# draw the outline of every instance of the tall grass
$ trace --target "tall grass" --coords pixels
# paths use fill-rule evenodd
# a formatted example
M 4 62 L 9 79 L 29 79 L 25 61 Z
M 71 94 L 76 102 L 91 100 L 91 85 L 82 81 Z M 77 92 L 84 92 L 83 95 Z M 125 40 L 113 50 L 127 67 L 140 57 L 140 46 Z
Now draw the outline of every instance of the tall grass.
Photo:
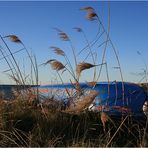
M 101 115 L 102 114 L 88 111 L 83 112 L 79 114 L 71 114 L 48 109 L 48 107 L 44 106 L 43 107 L 46 112 L 42 110 L 40 106 L 37 107 L 29 103 L 28 100 L 21 101 L 20 99 L 9 102 L 0 102 L 0 110 L 1 108 L 0 115 L 0 145 L 4 147 L 8 146 L 10 147 L 15 146 L 24 147 L 49 147 L 53 146 L 64 147 L 84 147 L 82 146 L 89 147 L 109 147 L 109 146 L 113 147 L 118 146 L 118 147 L 122 146 L 127 147 L 138 147 L 142 144 L 142 140 L 144 120 L 140 121 L 130 119 L 130 122 L 127 120 L 128 116 L 123 119 L 122 123 L 120 118 L 112 119 L 109 118 L 106 122 L 105 131 L 104 133 L 103 126 L 101 122 Z
M 105 64 L 107 81 L 110 82 L 108 68 L 108 64 L 106 60 L 106 52 L 108 44 L 110 43 L 114 52 L 118 65 L 122 81 L 122 97 L 124 98 L 124 86 L 122 73 L 119 58 L 116 49 L 111 40 L 109 35 L 110 29 L 110 11 L 109 9 L 108 27 L 107 32 L 104 26 L 98 15 L 92 7 L 87 7 L 80 9 L 87 11 L 86 19 L 90 21 L 97 21 L 98 25 L 99 25 L 96 37 L 90 43 L 82 28 L 75 28 L 78 32 L 82 32 L 87 45 L 77 53 L 72 41 L 66 33 L 57 28 L 54 29 L 58 32 L 58 35 L 62 41 L 68 41 L 70 45 L 74 61 L 74 67 L 64 50 L 56 46 L 51 46 L 51 48 L 56 55 L 60 55 L 64 58 L 64 62 L 56 59 L 50 59 L 42 64 L 45 65 L 50 64 L 53 70 L 55 70 L 61 82 L 65 87 L 65 91 L 67 94 L 67 102 L 66 106 L 63 101 L 59 101 L 54 98 L 48 98 L 43 102 L 40 101 L 41 97 L 38 91 L 32 89 L 31 87 L 25 88 L 26 81 L 26 77 L 22 74 L 22 70 L 19 66 L 17 61 L 13 53 L 4 38 L 9 38 L 12 42 L 21 44 L 29 57 L 30 62 L 34 73 L 34 77 L 30 74 L 32 84 L 38 85 L 39 78 L 38 75 L 38 66 L 36 57 L 33 59 L 23 42 L 15 35 L 9 35 L 4 37 L 0 36 L 3 43 L 6 48 L 0 47 L 0 51 L 10 70 L 8 74 L 15 82 L 19 86 L 20 84 L 24 86 L 23 91 L 19 90 L 14 90 L 14 99 L 9 101 L 4 99 L 0 100 L 0 145 L 3 147 L 55 147 L 109 147 L 121 146 L 128 147 L 135 147 L 146 146 L 143 141 L 146 139 L 147 121 L 146 126 L 144 130 L 145 118 L 139 122 L 139 121 L 127 115 L 122 118 L 113 118 L 103 111 L 100 113 L 88 111 L 88 108 L 98 94 L 96 91 L 91 90 L 89 94 L 85 95 L 85 89 L 80 88 L 80 77 L 83 77 L 83 73 L 90 69 L 94 68 L 93 76 L 93 80 L 87 83 L 94 88 L 99 79 L 102 71 L 102 68 Z M 100 64 L 97 60 L 94 56 L 94 52 L 92 48 L 102 36 L 105 33 L 105 41 L 97 46 L 98 48 L 105 44 Z M 69 92 L 68 88 L 66 88 L 62 75 L 66 70 L 71 77 L 70 82 L 73 87 L 73 92 Z M 78 56 L 81 52 L 89 48 L 89 53 L 84 59 L 84 60 L 78 63 Z M 110 93 L 110 87 L 108 84 L 108 93 L 107 104 Z M 86 60 L 90 57 L 92 60 L 92 64 Z M 97 75 L 97 67 L 99 67 L 98 76 Z M 4 51 L 7 50 L 9 55 Z M 123 106 L 125 103 L 123 99 Z

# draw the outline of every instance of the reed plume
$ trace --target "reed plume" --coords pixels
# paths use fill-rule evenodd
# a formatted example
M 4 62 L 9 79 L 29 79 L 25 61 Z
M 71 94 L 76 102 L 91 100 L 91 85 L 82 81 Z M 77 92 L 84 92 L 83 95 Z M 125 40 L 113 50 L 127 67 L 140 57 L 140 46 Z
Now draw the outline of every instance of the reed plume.
M 69 41 L 69 38 L 67 34 L 63 32 L 59 32 L 59 37 L 60 35 L 61 40 L 65 41 Z
M 59 48 L 57 47 L 52 46 L 49 48 L 52 48 L 55 54 L 56 53 L 58 55 L 65 56 L 65 52 Z
M 82 29 L 78 27 L 74 27 L 73 29 L 74 29 L 78 32 L 82 32 L 83 30 Z
M 77 64 L 77 60 L 74 46 L 73 46 L 72 42 L 66 33 L 57 28 L 54 29 L 57 31 L 59 36 L 62 41 L 69 41 L 73 54 L 75 62 L 75 67 Z M 72 69 L 72 71 L 73 71 L 73 70 Z
M 89 6 L 90 7 L 85 7 L 80 9 L 80 10 L 93 11 L 94 9 L 93 8 Z
M 49 48 L 52 48 L 55 54 L 56 53 L 58 55 L 60 55 L 64 57 L 66 62 L 65 67 L 67 65 L 69 66 L 70 70 L 66 67 L 64 68 L 67 68 L 64 70 L 68 70 L 68 71 L 72 76 L 75 80 L 76 80 L 75 76 L 74 71 L 70 62 L 67 56 L 64 51 L 59 48 L 59 47 L 52 46 Z M 63 70 L 63 72 L 64 72 L 64 71 Z
M 97 15 L 96 13 L 91 11 L 92 12 L 88 12 L 86 16 L 86 20 L 87 19 L 91 21 L 95 20 Z
M 6 36 L 2 37 L 4 38 L 8 38 L 11 42 L 20 43 L 24 48 L 30 60 L 34 70 L 34 73 L 36 77 L 36 83 L 38 86 L 38 74 L 37 63 L 35 59 L 35 64 L 31 57 L 29 52 L 24 44 L 19 38 L 18 36 L 14 35 L 8 35 Z M 17 61 L 16 61 L 14 56 L 13 55 L 13 54 L 6 43 L 5 43 L 4 39 L 3 41 L 7 47 L 7 48 L 9 51 L 13 59 L 18 70 L 20 74 L 20 76 L 22 80 L 23 84 L 24 82 L 23 78 L 21 72 L 21 71 L 17 63 Z
M 76 73 L 78 77 L 80 76 L 81 72 L 87 69 L 89 69 L 96 66 L 97 65 L 89 64 L 91 63 L 81 62 L 83 63 L 79 63 L 76 67 Z
M 98 17 L 95 11 L 92 7 L 86 7 L 79 10 L 86 10 L 87 12 L 86 19 L 90 20 L 91 21 L 95 20 L 96 18 L 97 17 Z
M 2 38 L 7 38 L 11 41 L 17 43 L 22 43 L 20 39 L 15 35 L 7 35 L 9 36 L 5 36 Z
M 78 113 L 89 107 L 90 105 L 94 100 L 98 94 L 99 93 L 95 91 L 91 91 L 88 95 L 83 97 L 82 99 L 77 101 L 78 102 L 74 102 L 74 104 L 71 104 L 68 109 L 67 109 L 63 112 L 72 113 Z
M 50 59 L 52 60 L 49 60 L 45 63 L 43 64 L 50 64 L 53 70 L 59 71 L 65 68 L 65 66 L 60 62 L 54 59 Z
M 17 70 L 15 70 L 17 72 L 18 69 L 18 73 L 19 73 L 18 78 L 20 74 L 20 77 L 22 81 L 22 84 L 25 84 L 25 82 L 24 82 L 22 74 L 17 62 L 9 47 L 1 35 L 0 35 L 0 37 L 4 44 L 4 43 L 8 51 L 8 50 L 17 68 Z M 13 41 L 21 43 L 21 41 L 18 38 L 17 36 L 14 35 L 5 36 L 5 37 L 9 37 L 10 38 L 12 37 Z M 11 67 L 8 61 L 7 58 L 4 57 L 7 63 L 9 65 L 9 67 Z M 13 76 L 14 76 L 14 73 L 12 72 Z M 2 53 L 2 55 L 5 55 Z M 15 37 L 13 38 L 13 37 Z M 2 51 L 1 51 L 2 52 Z M 11 62 L 12 63 L 12 62 Z M 11 69 L 11 68 L 10 68 Z
M 104 133 L 105 131 L 105 125 L 108 120 L 108 116 L 105 112 L 101 112 L 101 121 L 103 125 Z
M 85 59 L 90 55 L 91 55 L 93 62 L 94 66 L 96 63 L 96 61 L 94 57 L 93 52 L 91 48 L 91 46 L 84 31 L 80 28 L 78 27 L 73 28 L 78 32 L 83 34 L 84 37 L 88 46 L 89 52 L 86 58 Z M 95 67 L 94 72 L 93 81 L 95 81 L 96 73 L 96 69 Z M 83 63 L 85 61 L 84 59 Z

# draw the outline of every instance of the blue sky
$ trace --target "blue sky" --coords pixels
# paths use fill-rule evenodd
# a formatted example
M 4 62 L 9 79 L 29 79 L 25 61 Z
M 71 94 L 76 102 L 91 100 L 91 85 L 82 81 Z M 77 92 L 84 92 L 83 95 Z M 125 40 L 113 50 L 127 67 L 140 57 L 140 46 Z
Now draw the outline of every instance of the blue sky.
M 89 41 L 93 39 L 98 29 L 98 25 L 96 21 L 89 21 L 85 19 L 86 12 L 78 10 L 81 8 L 89 6 L 93 7 L 103 22 L 106 29 L 108 22 L 108 2 L 94 1 L 93 2 L 87 1 L 53 1 L 35 2 L 31 1 L 21 2 L 14 1 L 16 2 L 5 1 L 7 2 L 0 2 L 0 17 L 1 21 L 0 26 L 0 34 L 3 36 L 11 34 L 15 34 L 24 42 L 28 49 L 32 51 L 32 53 L 36 55 L 39 64 L 45 62 L 51 58 L 55 58 L 59 60 L 64 61 L 61 57 L 57 56 L 51 51 L 50 46 L 55 46 L 59 47 L 64 50 L 70 59 L 73 64 L 73 58 L 70 46 L 67 42 L 60 41 L 59 37 L 57 35 L 56 31 L 53 30 L 53 27 L 58 27 L 69 35 L 75 48 L 77 53 L 85 46 L 85 41 L 82 34 L 77 33 L 71 28 L 76 27 L 81 27 L 85 32 Z M 121 2 L 117 1 L 111 2 L 110 3 L 110 36 L 114 44 L 118 51 L 124 78 L 125 81 L 129 81 L 136 82 L 140 80 L 141 76 L 137 76 L 130 73 L 137 73 L 142 72 L 142 68 L 145 68 L 140 56 L 137 54 L 137 50 L 140 51 L 147 64 L 148 48 L 148 2 L 142 2 L 138 1 L 134 2 L 125 1 Z M 120 76 L 118 70 L 111 68 L 118 65 L 110 45 L 108 45 L 107 50 L 107 54 L 106 58 L 109 69 L 110 80 L 120 80 Z M 42 84 L 48 83 L 52 80 L 54 80 L 56 76 L 55 72 L 51 70 L 50 66 L 45 66 L 39 67 L 39 72 L 40 80 Z M 15 55 L 16 59 L 17 59 L 20 66 L 25 67 L 24 73 L 29 73 L 29 69 L 30 67 L 27 61 L 27 56 L 24 51 L 20 53 Z M 2 65 L 0 71 L 1 78 L 0 82 L 3 83 L 9 81 L 6 74 L 2 72 L 8 68 L 5 61 L 1 60 Z M 83 72 L 83 76 L 80 81 L 92 81 L 92 70 L 88 70 L 87 72 Z M 97 44 L 93 50 L 97 52 L 98 56 L 98 63 L 100 63 L 102 54 L 102 49 L 104 48 L 97 49 Z M 14 51 L 15 51 L 21 48 L 21 46 L 8 43 Z M 70 78 L 67 73 L 61 75 L 64 81 L 69 81 Z M 85 56 L 85 52 L 78 57 L 78 62 L 81 62 Z M 106 75 L 103 74 L 104 70 L 100 80 L 106 80 Z M 102 38 L 102 42 L 105 39 L 106 38 Z M 0 40 L 0 44 L 3 45 L 1 41 Z M 101 40 L 98 44 L 98 46 L 101 42 Z

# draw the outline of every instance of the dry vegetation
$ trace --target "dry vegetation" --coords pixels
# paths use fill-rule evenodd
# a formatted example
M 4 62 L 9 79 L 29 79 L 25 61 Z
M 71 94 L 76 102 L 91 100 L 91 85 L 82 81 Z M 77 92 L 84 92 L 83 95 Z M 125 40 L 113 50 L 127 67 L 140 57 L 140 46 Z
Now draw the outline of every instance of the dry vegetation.
M 9 146 L 10 147 L 15 146 L 24 147 L 38 147 L 42 146 L 47 147 L 56 146 L 60 147 L 75 146 L 85 146 L 89 147 L 92 146 L 99 147 L 97 146 L 103 147 L 110 146 L 114 147 L 116 146 L 121 147 L 119 146 L 129 147 L 133 146 L 136 147 L 140 147 L 142 143 L 142 138 L 144 130 L 144 120 L 140 122 L 136 120 L 134 120 L 130 117 L 124 117 L 123 120 L 119 118 L 118 119 L 110 118 L 104 113 L 101 115 L 98 113 L 91 112 L 86 110 L 87 111 L 77 114 L 71 114 L 59 111 L 52 110 L 45 105 L 41 106 L 34 102 L 33 101 L 31 105 L 28 100 L 24 100 L 20 98 L 14 101 L 8 102 L 1 101 L 0 106 L 1 111 L 0 112 L 0 145 L 3 147 Z M 104 124 L 106 126 L 103 128 Z
M 54 59 L 50 59 L 41 65 L 45 65 L 50 64 L 53 70 L 55 70 L 63 86 L 64 82 L 62 78 L 62 72 L 63 74 L 66 70 L 72 78 L 70 81 L 77 93 L 75 96 L 71 96 L 69 90 L 65 87 L 66 92 L 68 97 L 67 101 L 75 102 L 65 106 L 64 103 L 53 98 L 48 98 L 43 102 L 40 101 L 40 97 L 38 90 L 32 91 L 30 88 L 26 89 L 24 84 L 28 84 L 27 76 L 23 74 L 6 40 L 8 38 L 10 41 L 21 44 L 29 57 L 32 68 L 32 74 L 30 75 L 31 85 L 38 85 L 39 78 L 38 77 L 38 66 L 35 57 L 32 57 L 22 41 L 15 35 L 9 35 L 4 37 L 0 36 L 0 37 L 6 48 L 0 47 L 0 51 L 4 58 L 9 68 L 9 75 L 15 82 L 17 86 L 21 85 L 25 87 L 24 91 L 16 90 L 14 93 L 15 99 L 7 101 L 3 99 L 0 100 L 0 145 L 3 147 L 50 147 L 54 146 L 63 147 L 113 147 L 117 146 L 132 147 L 130 146 L 138 147 L 145 146 L 148 144 L 146 140 L 147 133 L 143 139 L 143 136 L 146 130 L 144 129 L 145 125 L 145 118 L 139 122 L 139 121 L 129 116 L 125 116 L 117 118 L 113 118 L 103 112 L 101 113 L 92 112 L 87 109 L 98 94 L 97 92 L 91 91 L 87 96 L 83 95 L 84 91 L 79 86 L 80 77 L 82 76 L 82 71 L 86 71 L 87 69 L 94 68 L 94 73 L 92 82 L 87 82 L 90 86 L 94 87 L 99 79 L 103 67 L 105 64 L 107 79 L 109 83 L 107 64 L 105 59 L 107 44 L 110 42 L 118 64 L 118 68 L 123 82 L 123 78 L 119 60 L 116 50 L 109 36 L 109 29 L 106 31 L 101 21 L 93 8 L 89 7 L 80 9 L 87 12 L 86 19 L 90 21 L 97 21 L 100 30 L 94 41 L 89 42 L 83 29 L 77 27 L 73 28 L 78 32 L 83 34 L 87 44 L 79 53 L 80 55 L 83 50 L 89 49 L 89 52 L 82 62 L 78 62 L 78 59 L 75 48 L 69 36 L 64 32 L 57 28 L 53 28 L 57 31 L 59 37 L 63 41 L 69 42 L 75 63 L 75 68 L 71 63 L 65 51 L 55 46 L 51 46 L 51 48 L 55 54 L 64 57 L 65 62 Z M 98 64 L 94 54 L 92 48 L 97 42 L 104 33 L 106 37 L 105 42 L 101 43 L 105 45 L 102 56 L 102 62 Z M 88 57 L 92 59 L 92 63 L 86 61 Z M 96 67 L 100 68 L 97 76 Z M 10 56 L 4 54 L 6 49 Z M 124 96 L 124 84 L 123 86 L 123 98 Z M 101 48 L 101 45 L 97 46 Z

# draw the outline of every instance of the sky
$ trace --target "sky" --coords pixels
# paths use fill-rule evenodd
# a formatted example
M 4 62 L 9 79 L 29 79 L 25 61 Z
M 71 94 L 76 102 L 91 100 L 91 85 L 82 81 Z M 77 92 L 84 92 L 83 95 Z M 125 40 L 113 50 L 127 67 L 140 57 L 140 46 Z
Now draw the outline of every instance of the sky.
M 72 42 L 72 46 L 75 48 L 76 54 L 86 45 L 86 41 L 81 33 L 78 33 L 72 28 L 79 27 L 83 28 L 89 42 L 93 40 L 99 28 L 97 20 L 89 21 L 85 19 L 86 11 L 80 11 L 80 9 L 89 6 L 93 7 L 107 30 L 109 24 L 110 28 L 109 35 L 117 51 L 121 65 L 124 81 L 137 82 L 143 77 L 137 73 L 142 73 L 145 67 L 144 62 L 148 64 L 147 60 L 148 52 L 148 2 L 146 1 L 141 2 L 139 1 L 131 2 L 133 1 L 109 1 L 111 2 L 103 1 L 35 1 L 0 1 L 0 35 L 3 36 L 14 34 L 18 36 L 32 54 L 36 56 L 37 61 L 39 65 L 50 59 L 56 59 L 65 62 L 63 57 L 55 55 L 50 48 L 52 46 L 60 47 L 67 55 L 73 65 L 74 65 L 74 61 L 71 47 L 69 43 L 60 40 L 56 32 L 53 28 L 57 27 L 68 34 Z M 121 80 L 119 70 L 114 68 L 118 66 L 117 61 L 112 48 L 110 44 L 108 44 L 107 49 L 106 59 L 110 81 Z M 38 67 L 40 83 L 45 84 L 55 81 L 58 76 L 56 72 L 51 69 L 50 65 Z M 23 51 L 15 54 L 15 57 L 23 71 L 24 75 L 30 74 L 30 65 L 29 60 L 25 52 Z M 9 69 L 5 61 L 2 58 L 1 63 L 0 76 L 0 83 L 10 83 L 13 81 L 8 77 L 8 73 L 4 72 L 5 70 Z M 102 53 L 105 45 L 98 47 L 106 38 L 104 34 L 92 49 L 93 51 L 97 53 L 97 64 L 101 63 Z M 93 77 L 93 68 L 82 73 L 80 81 L 91 81 Z M 17 45 L 6 40 L 13 53 L 23 47 L 17 44 Z M 88 49 L 77 55 L 78 62 L 82 62 L 87 55 Z M 65 72 L 61 75 L 64 82 L 69 82 L 71 78 L 67 72 Z M 107 81 L 106 70 L 104 67 L 99 81 Z M 1 40 L 0 39 L 0 45 L 6 48 Z M 87 61 L 92 63 L 91 57 L 89 57 Z M 138 50 L 142 54 L 140 55 L 136 54 Z M 110 17 L 109 16 L 109 7 L 110 9 Z M 110 23 L 107 22 L 110 18 Z

